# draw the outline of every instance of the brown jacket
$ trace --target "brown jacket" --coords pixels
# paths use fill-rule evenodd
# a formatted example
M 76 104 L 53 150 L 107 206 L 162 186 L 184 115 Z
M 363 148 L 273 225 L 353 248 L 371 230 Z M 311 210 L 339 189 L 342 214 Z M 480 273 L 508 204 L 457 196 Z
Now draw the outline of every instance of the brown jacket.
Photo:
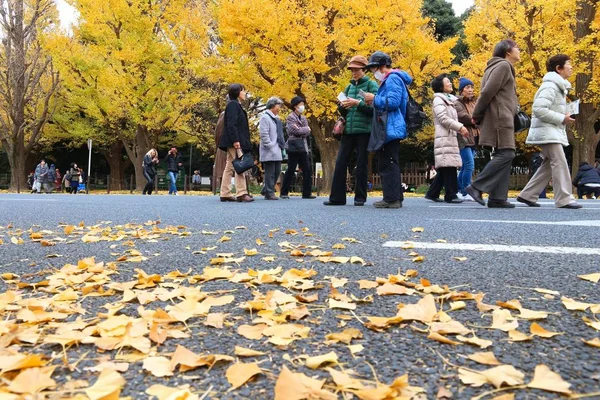
M 476 98 L 467 99 L 461 95 L 454 103 L 458 116 L 458 121 L 462 123 L 467 129 L 469 133 L 468 137 L 458 136 L 459 146 L 461 149 L 465 147 L 474 147 L 476 144 L 476 137 L 478 137 L 480 132 L 476 125 L 472 123 L 472 114 L 475 107 Z
M 494 57 L 488 61 L 482 81 L 480 95 L 473 112 L 473 118 L 481 129 L 479 145 L 493 147 L 499 149 L 515 149 L 514 118 L 517 112 L 518 104 L 515 81 L 515 71 L 513 67 L 506 59 L 499 57 Z
M 433 101 L 433 109 L 435 132 L 434 150 L 435 164 L 435 168 L 452 167 L 462 167 L 462 160 L 460 156 L 457 136 L 459 131 L 464 125 L 458 121 L 457 113 L 453 104 L 454 100 L 441 93 L 435 93 Z

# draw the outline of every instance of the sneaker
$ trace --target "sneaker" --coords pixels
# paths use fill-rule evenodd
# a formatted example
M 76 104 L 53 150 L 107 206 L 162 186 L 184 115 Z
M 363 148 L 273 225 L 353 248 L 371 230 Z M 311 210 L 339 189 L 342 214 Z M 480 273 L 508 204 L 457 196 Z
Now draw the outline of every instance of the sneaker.
M 402 206 L 402 202 L 398 200 L 393 202 L 387 202 L 383 200 L 379 200 L 381 201 L 374 202 L 373 205 L 376 208 L 387 208 L 394 209 L 401 208 Z
M 475 200 L 468 194 L 464 195 L 463 196 L 463 200 L 466 201 L 474 202 Z
M 461 193 L 457 193 L 456 196 L 459 200 L 464 200 L 464 198 L 462 194 Z

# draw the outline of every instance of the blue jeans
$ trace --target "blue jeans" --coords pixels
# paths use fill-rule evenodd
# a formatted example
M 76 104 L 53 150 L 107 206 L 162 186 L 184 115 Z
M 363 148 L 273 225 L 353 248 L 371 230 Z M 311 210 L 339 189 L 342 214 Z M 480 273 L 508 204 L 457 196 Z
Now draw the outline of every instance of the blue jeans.
M 176 182 L 178 175 L 178 174 L 179 173 L 170 171 L 168 172 L 169 182 L 169 194 L 173 194 L 177 193 Z
M 466 188 L 472 183 L 472 178 L 474 171 L 474 158 L 476 150 L 474 147 L 466 147 L 460 150 L 460 154 L 462 161 L 462 167 L 458 176 L 458 180 L 459 192 L 463 195 L 467 195 Z

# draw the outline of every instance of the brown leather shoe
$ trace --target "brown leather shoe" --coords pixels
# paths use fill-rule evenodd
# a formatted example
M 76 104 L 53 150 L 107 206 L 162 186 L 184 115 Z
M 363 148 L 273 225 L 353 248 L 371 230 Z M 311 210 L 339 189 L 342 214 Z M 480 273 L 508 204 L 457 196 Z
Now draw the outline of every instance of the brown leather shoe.
M 278 197 L 274 195 L 269 195 L 271 196 L 265 196 L 265 200 L 279 200 L 279 197 Z
M 220 197 L 220 201 L 223 202 L 234 202 L 237 200 L 233 197 Z
M 252 202 L 255 200 L 247 194 L 243 194 L 245 195 L 239 196 L 236 198 L 237 202 Z

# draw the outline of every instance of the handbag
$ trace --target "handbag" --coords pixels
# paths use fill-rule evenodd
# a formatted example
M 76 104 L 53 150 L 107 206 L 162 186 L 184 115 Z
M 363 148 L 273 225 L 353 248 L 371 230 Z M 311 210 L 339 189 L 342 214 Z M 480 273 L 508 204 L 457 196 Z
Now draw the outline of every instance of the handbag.
M 254 160 L 251 152 L 243 153 L 234 160 L 232 162 L 235 172 L 239 175 L 252 168 L 254 164 Z M 242 152 L 238 149 L 238 153 Z
M 531 118 L 524 112 L 519 109 L 521 108 L 519 108 L 514 118 L 514 128 L 515 134 L 523 131 L 530 128 L 531 124 Z
M 344 117 L 340 116 L 335 123 L 333 129 L 332 134 L 333 132 L 333 136 L 336 140 L 341 141 L 342 136 L 345 130 L 345 126 L 346 122 Z
M 367 149 L 370 152 L 375 152 L 381 149 L 384 145 L 386 140 L 387 130 L 388 108 L 388 101 L 386 98 L 386 107 L 384 111 L 375 110 L 375 114 L 372 125 L 372 129 Z

